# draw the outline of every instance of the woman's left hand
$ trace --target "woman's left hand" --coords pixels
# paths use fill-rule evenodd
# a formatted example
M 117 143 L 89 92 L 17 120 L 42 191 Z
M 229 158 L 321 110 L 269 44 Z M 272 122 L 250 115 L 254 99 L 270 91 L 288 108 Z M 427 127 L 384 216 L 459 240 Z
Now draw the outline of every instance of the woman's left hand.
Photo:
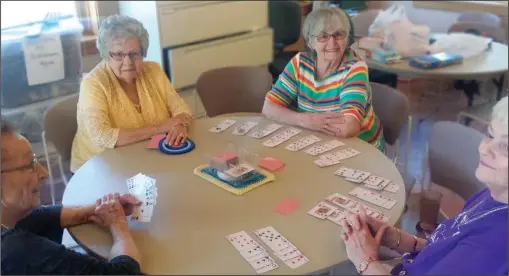
M 348 257 L 356 267 L 362 262 L 371 257 L 376 260 L 378 260 L 378 253 L 382 236 L 389 225 L 383 225 L 377 232 L 375 237 L 372 236 L 365 220 L 360 217 L 366 217 L 355 214 L 349 212 L 345 220 L 343 220 L 342 228 L 343 230 L 342 237 L 345 243 L 347 253 Z M 361 208 L 360 213 L 365 211 Z
M 346 138 L 353 137 L 358 135 L 361 129 L 359 122 L 354 118 L 355 117 L 342 115 L 337 117 L 327 119 L 324 124 L 326 124 L 325 129 L 330 132 L 337 137 Z
M 187 127 L 183 124 L 175 124 L 168 133 L 165 140 L 166 144 L 171 145 L 179 145 L 184 142 L 187 138 L 188 132 Z

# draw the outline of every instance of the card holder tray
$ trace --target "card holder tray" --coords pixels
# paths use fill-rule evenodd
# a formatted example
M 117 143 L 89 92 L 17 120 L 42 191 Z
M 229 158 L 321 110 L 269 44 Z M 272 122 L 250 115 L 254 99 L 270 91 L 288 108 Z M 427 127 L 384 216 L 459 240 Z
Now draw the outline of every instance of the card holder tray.
M 239 184 L 226 181 L 218 177 L 217 170 L 207 165 L 202 165 L 194 169 L 194 174 L 195 174 L 216 185 L 228 191 L 237 195 L 242 195 L 248 192 L 253 190 L 258 187 L 271 182 L 275 180 L 275 176 L 269 172 L 262 169 L 258 169 L 249 176 L 241 181 Z

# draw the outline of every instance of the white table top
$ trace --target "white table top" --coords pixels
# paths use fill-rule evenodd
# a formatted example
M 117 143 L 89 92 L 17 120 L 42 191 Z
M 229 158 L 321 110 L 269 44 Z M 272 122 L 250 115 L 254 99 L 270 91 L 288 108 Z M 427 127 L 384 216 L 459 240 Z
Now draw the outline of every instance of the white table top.
M 403 76 L 428 78 L 433 77 L 464 79 L 484 79 L 488 77 L 493 77 L 498 74 L 506 73 L 508 70 L 508 46 L 504 44 L 493 42 L 490 49 L 475 57 L 464 59 L 462 64 L 454 65 L 430 70 L 420 69 L 410 66 L 407 60 L 394 64 L 382 64 L 369 59 L 365 59 L 367 64 L 370 69 L 375 69 L 396 74 Z M 355 49 L 361 56 L 363 55 L 362 50 Z
M 255 274 L 255 270 L 245 261 L 234 247 L 226 240 L 225 236 L 243 230 L 256 239 L 252 231 L 271 225 L 297 247 L 311 262 L 293 270 L 271 254 L 280 267 L 266 274 L 305 274 L 329 268 L 347 260 L 345 248 L 340 236 L 340 227 L 329 220 L 318 220 L 306 212 L 330 194 L 337 192 L 345 195 L 357 186 L 333 174 L 341 166 L 365 170 L 389 179 L 401 187 L 396 193 L 383 192 L 381 193 L 399 201 L 390 211 L 367 203 L 366 205 L 383 211 L 392 218 L 387 222 L 393 226 L 402 214 L 405 203 L 405 191 L 402 178 L 395 166 L 385 155 L 367 143 L 357 138 L 340 140 L 348 146 L 361 151 L 360 155 L 343 161 L 341 165 L 337 165 L 326 168 L 319 168 L 311 161 L 318 159 L 301 151 L 292 152 L 285 149 L 286 145 L 311 133 L 306 130 L 290 140 L 274 148 L 265 147 L 261 144 L 267 138 L 260 140 L 246 136 L 231 135 L 234 126 L 220 134 L 209 133 L 208 129 L 226 117 L 197 120 L 191 128 L 190 135 L 197 147 L 191 152 L 180 156 L 167 156 L 155 150 L 145 150 L 146 142 L 107 151 L 88 161 L 71 179 L 64 194 L 63 203 L 69 205 L 90 203 L 106 193 L 127 192 L 126 179 L 140 172 L 156 179 L 159 194 L 151 223 L 142 224 L 129 221 L 134 239 L 143 257 L 142 272 L 149 274 Z M 287 164 L 282 172 L 275 172 L 276 180 L 241 196 L 234 195 L 193 174 L 194 167 L 207 163 L 207 156 L 226 150 L 227 145 L 230 141 L 263 157 L 276 157 Z M 69 231 L 82 247 L 106 258 L 113 242 L 108 231 L 93 224 L 72 227 Z M 274 206 L 286 198 L 291 198 L 300 202 L 301 206 L 290 215 L 284 216 L 273 211 Z M 233 118 L 238 124 L 242 121 L 260 121 L 259 128 L 271 122 L 263 117 L 242 116 Z M 326 141 L 333 138 L 322 134 L 315 134 Z M 258 240 L 269 252 L 268 247 Z

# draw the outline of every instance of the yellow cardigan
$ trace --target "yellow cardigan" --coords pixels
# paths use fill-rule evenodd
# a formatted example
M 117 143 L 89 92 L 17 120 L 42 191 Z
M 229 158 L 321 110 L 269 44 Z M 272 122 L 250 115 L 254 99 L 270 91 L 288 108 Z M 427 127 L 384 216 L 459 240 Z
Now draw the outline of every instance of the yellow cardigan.
M 114 148 L 117 141 L 120 129 L 131 129 L 158 125 L 173 116 L 183 113 L 193 115 L 188 106 L 173 88 L 166 75 L 157 63 L 146 61 L 142 63 L 140 75 L 136 78 L 136 84 L 141 110 L 140 113 L 124 92 L 114 73 L 108 65 L 106 61 L 102 61 L 85 77 L 81 84 L 77 112 L 77 132 L 73 140 L 71 160 L 71 171 L 75 172 L 88 160 L 108 148 Z

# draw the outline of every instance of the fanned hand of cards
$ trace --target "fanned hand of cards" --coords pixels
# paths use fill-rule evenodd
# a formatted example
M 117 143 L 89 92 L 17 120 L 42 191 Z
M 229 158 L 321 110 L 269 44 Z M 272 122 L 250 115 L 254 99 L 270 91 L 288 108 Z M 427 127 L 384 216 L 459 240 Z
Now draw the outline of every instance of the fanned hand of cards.
M 131 221 L 150 222 L 156 202 L 157 194 L 156 180 L 140 173 L 126 180 L 129 192 L 132 195 L 142 202 L 142 204 L 134 207 L 131 216 Z

